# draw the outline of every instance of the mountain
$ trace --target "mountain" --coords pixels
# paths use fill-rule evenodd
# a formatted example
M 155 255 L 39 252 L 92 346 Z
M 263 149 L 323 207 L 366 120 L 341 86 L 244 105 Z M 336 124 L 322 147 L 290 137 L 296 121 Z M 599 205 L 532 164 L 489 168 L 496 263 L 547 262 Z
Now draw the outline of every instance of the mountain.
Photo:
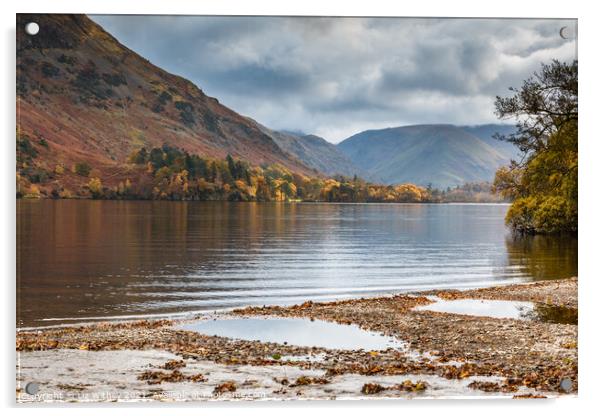
M 143 147 L 150 149 L 165 143 L 202 156 L 222 158 L 229 154 L 257 165 L 278 163 L 297 173 L 316 176 L 316 171 L 285 150 L 257 123 L 220 104 L 218 100 L 208 96 L 190 81 L 162 70 L 126 47 L 84 15 L 32 15 L 18 14 L 17 19 L 17 100 L 18 136 L 28 139 L 20 141 L 17 149 L 26 148 L 35 158 L 32 163 L 41 175 L 51 172 L 59 165 L 67 168 L 61 178 L 62 184 L 70 182 L 77 188 L 84 179 L 70 172 L 69 167 L 79 163 L 88 163 L 107 186 L 114 186 L 127 175 L 134 176 L 132 170 L 145 168 L 127 165 L 127 156 Z M 41 31 L 35 36 L 27 35 L 23 28 L 30 20 L 38 23 Z M 32 167 L 30 162 L 27 167 L 31 171 Z
M 20 185 L 38 184 L 42 191 L 68 189 L 77 193 L 93 177 L 101 179 L 104 186 L 113 188 L 130 180 L 136 181 L 149 173 L 143 164 L 129 164 L 131 155 L 143 148 L 150 150 L 164 144 L 209 158 L 223 158 L 229 154 L 257 166 L 279 164 L 294 172 L 308 176 L 336 175 L 359 176 L 375 182 L 382 181 L 389 183 L 410 182 L 446 187 L 470 181 L 491 180 L 496 168 L 516 155 L 515 149 L 506 143 L 491 139 L 492 132 L 508 133 L 507 126 L 489 125 L 477 126 L 425 125 L 366 131 L 351 137 L 336 146 L 317 136 L 302 133 L 274 131 L 228 108 L 186 79 L 166 72 L 121 44 L 112 36 L 84 15 L 32 15 L 18 14 L 17 19 L 17 167 Z M 23 28 L 30 20 L 38 23 L 41 31 L 35 36 L 26 35 Z M 82 174 L 82 166 L 92 173 Z
M 518 159 L 521 153 L 517 147 L 511 143 L 493 138 L 494 134 L 507 135 L 515 132 L 517 128 L 513 125 L 501 124 L 483 124 L 485 125 L 463 126 L 459 127 L 473 135 L 481 139 L 491 146 L 493 147 L 509 159 Z
M 425 186 L 431 183 L 434 187 L 443 188 L 459 185 L 468 182 L 492 181 L 498 167 L 508 163 L 512 153 L 509 149 L 496 143 L 488 136 L 494 127 L 461 127 L 445 124 L 439 125 L 418 125 L 365 131 L 350 137 L 338 144 L 338 148 L 344 152 L 358 167 L 365 170 L 374 177 L 386 183 L 413 183 Z
M 282 149 L 298 158 L 302 163 L 318 171 L 330 176 L 339 174 L 350 177 L 357 176 L 367 178 L 368 174 L 357 166 L 335 145 L 318 136 L 309 134 L 295 134 L 290 132 L 276 131 L 259 126 L 263 132 L 270 136 L 278 145 Z

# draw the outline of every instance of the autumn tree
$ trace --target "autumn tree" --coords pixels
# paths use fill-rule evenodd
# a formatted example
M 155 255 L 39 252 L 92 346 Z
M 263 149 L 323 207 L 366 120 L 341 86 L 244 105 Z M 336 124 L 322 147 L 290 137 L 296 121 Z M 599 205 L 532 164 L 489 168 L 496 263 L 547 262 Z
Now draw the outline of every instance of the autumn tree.
M 512 160 L 509 166 L 501 168 L 496 174 L 493 186 L 494 190 L 514 200 L 505 220 L 514 230 L 523 233 L 544 233 L 577 232 L 578 113 L 578 93 L 577 60 L 569 64 L 554 60 L 551 64 L 543 64 L 540 72 L 525 81 L 520 89 L 511 89 L 513 95 L 509 97 L 496 97 L 496 116 L 502 119 L 513 118 L 517 120 L 517 129 L 515 133 L 497 138 L 514 144 L 522 151 L 522 158 L 518 161 Z
M 263 176 L 259 176 L 257 179 L 257 183 L 256 198 L 259 201 L 268 202 L 266 201 L 271 201 L 272 198 L 269 186 L 267 182 Z
M 100 179 L 96 177 L 93 177 L 88 183 L 88 187 L 94 199 L 99 198 L 102 196 L 103 190 L 102 183 Z
M 286 180 L 283 180 L 279 188 L 280 192 L 282 192 L 283 198 L 290 199 L 292 199 L 296 197 L 297 192 L 297 188 L 295 184 Z
M 82 163 L 76 163 L 73 167 L 72 171 L 77 174 L 81 176 L 88 177 L 92 169 L 90 165 L 89 164 L 85 162 L 80 162 Z

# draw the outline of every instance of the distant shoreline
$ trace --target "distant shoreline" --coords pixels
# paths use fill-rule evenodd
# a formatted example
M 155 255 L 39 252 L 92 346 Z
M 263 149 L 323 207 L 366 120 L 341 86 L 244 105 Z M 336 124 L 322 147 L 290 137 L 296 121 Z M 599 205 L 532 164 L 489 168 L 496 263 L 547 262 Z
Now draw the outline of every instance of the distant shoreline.
M 461 204 L 490 205 L 510 205 L 513 203 L 506 201 L 495 202 L 493 201 L 488 202 L 466 201 L 443 201 L 405 202 L 398 202 L 368 201 L 363 202 L 327 201 L 294 200 L 288 201 L 230 201 L 221 199 L 215 200 L 180 200 L 158 199 L 122 199 L 118 198 L 108 199 L 103 198 L 101 199 L 80 197 L 64 198 L 41 197 L 39 198 L 17 197 L 16 201 L 109 201 L 132 202 L 140 201 L 147 202 L 206 202 L 215 203 L 219 202 L 238 203 L 284 204 L 330 204 L 334 205 L 338 204 L 347 205 L 428 205 L 457 205 Z

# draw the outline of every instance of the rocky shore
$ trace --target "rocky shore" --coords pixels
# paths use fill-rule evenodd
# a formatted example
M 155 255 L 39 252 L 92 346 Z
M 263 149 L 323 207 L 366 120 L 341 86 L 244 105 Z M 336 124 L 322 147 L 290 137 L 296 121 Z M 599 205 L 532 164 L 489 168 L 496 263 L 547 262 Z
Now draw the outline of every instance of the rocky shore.
M 187 321 L 164 320 L 108 323 L 17 332 L 17 402 L 56 401 L 60 402 L 164 400 L 169 401 L 219 400 L 402 398 L 493 396 L 526 398 L 574 395 L 578 390 L 577 324 L 554 323 L 547 318 L 515 319 L 429 311 L 421 308 L 438 300 L 477 299 L 531 301 L 536 309 L 559 308 L 576 320 L 578 280 L 568 279 L 463 291 L 448 290 L 321 303 L 308 302 L 290 307 L 270 306 L 238 309 L 226 314 L 206 314 Z M 209 319 L 250 319 L 257 316 L 271 319 L 300 318 L 355 326 L 402 340 L 405 347 L 374 351 L 331 349 L 211 336 L 180 328 L 182 324 Z

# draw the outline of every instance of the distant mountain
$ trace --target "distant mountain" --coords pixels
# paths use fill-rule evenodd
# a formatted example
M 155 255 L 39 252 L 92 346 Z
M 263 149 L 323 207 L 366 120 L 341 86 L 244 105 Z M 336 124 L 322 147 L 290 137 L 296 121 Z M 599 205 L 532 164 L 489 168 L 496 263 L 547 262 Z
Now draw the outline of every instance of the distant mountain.
M 255 122 L 220 104 L 217 99 L 208 96 L 192 82 L 163 70 L 121 44 L 97 24 L 84 15 L 30 15 L 18 14 L 17 19 L 17 112 L 20 136 L 28 138 L 26 146 L 33 146 L 34 164 L 42 176 L 52 172 L 58 164 L 67 168 L 55 185 L 69 183 L 72 189 L 80 186 L 86 179 L 70 172 L 70 167 L 78 163 L 88 163 L 106 186 L 114 186 L 126 177 L 136 178 L 137 167 L 126 164 L 129 154 L 142 148 L 160 147 L 164 143 L 207 157 L 224 158 L 228 153 L 256 165 L 278 163 L 296 172 L 316 177 L 317 172 L 283 149 Z M 37 36 L 29 36 L 23 29 L 28 21 L 36 21 L 41 29 Z
M 425 186 L 429 184 L 441 188 L 451 187 L 468 182 L 492 181 L 498 167 L 508 163 L 514 153 L 505 143 L 497 142 L 489 136 L 499 128 L 492 125 L 486 126 L 461 127 L 445 124 L 439 125 L 418 125 L 365 131 L 355 135 L 339 143 L 337 147 L 345 153 L 358 167 L 365 170 L 372 176 L 386 183 L 414 183 Z M 504 126 L 499 127 L 501 133 L 510 131 Z
M 351 177 L 355 175 L 362 177 L 368 177 L 367 173 L 358 167 L 335 145 L 316 135 L 299 135 L 288 132 L 270 130 L 260 125 L 263 132 L 270 136 L 278 145 L 282 149 L 298 158 L 303 164 L 327 175 L 334 175 L 338 174 Z
M 515 146 L 509 142 L 498 140 L 493 138 L 494 134 L 507 135 L 515 132 L 517 128 L 513 125 L 501 124 L 484 124 L 486 125 L 464 126 L 459 126 L 464 130 L 471 134 L 472 134 L 481 139 L 510 159 L 515 159 L 519 157 L 521 151 Z

